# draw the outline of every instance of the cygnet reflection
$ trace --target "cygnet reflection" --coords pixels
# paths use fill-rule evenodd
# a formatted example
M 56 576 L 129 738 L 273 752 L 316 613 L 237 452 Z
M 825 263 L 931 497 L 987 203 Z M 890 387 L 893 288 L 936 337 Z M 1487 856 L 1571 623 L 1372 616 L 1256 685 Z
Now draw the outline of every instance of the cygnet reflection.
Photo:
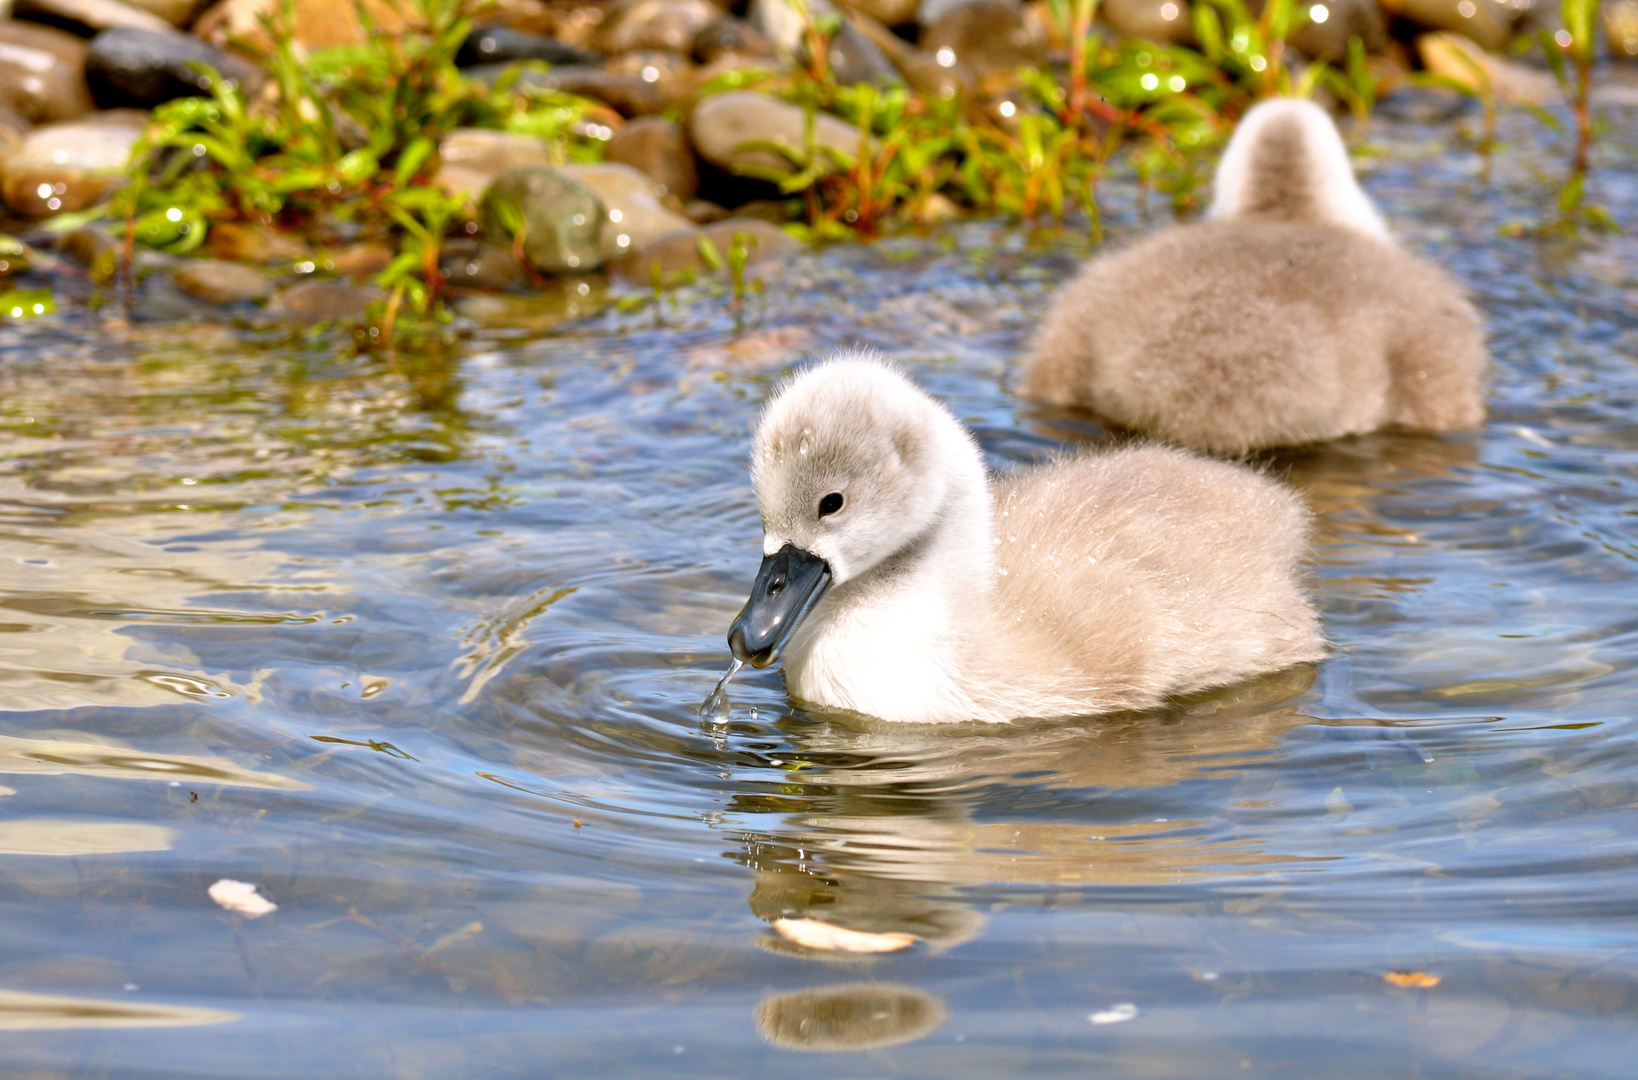
M 758 1031 L 772 1044 L 786 1049 L 819 1052 L 855 1051 L 911 1042 L 925 1037 L 944 1025 L 949 1015 L 943 999 L 922 990 L 894 984 L 851 983 L 779 994 L 764 1000 L 754 1010 Z
M 779 920 L 811 920 L 843 931 L 914 937 L 913 953 L 948 951 L 981 933 L 986 917 L 964 894 L 977 885 L 1026 884 L 1081 888 L 1172 883 L 1183 878 L 1289 860 L 1215 828 L 1212 805 L 1191 794 L 1197 817 L 1134 820 L 1128 794 L 1207 777 L 1230 777 L 1241 764 L 1267 756 L 1290 729 L 1311 721 L 1292 708 L 1277 706 L 1312 683 L 1312 669 L 1297 669 L 1153 713 L 1088 721 L 1043 723 L 1030 727 L 910 728 L 885 722 L 824 723 L 805 728 L 798 747 L 784 752 L 804 764 L 777 793 L 741 793 L 731 803 L 730 814 L 746 824 L 737 857 L 757 872 L 749 906 L 771 928 L 757 943 L 773 952 L 810 959 L 870 965 L 891 961 L 896 952 L 853 954 L 841 948 L 817 948 L 774 929 Z

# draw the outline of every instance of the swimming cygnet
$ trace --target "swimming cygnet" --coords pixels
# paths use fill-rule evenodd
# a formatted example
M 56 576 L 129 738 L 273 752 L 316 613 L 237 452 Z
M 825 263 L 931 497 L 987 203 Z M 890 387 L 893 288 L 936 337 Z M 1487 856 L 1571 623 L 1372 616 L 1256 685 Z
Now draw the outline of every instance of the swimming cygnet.
M 1146 708 L 1173 695 L 1229 683 L 1322 656 L 1317 620 L 1299 581 L 1309 517 L 1293 493 L 1254 470 L 1151 444 L 1072 458 L 990 482 L 977 443 L 953 415 L 897 371 L 871 358 L 844 354 L 793 377 L 767 407 L 755 438 L 751 468 L 764 528 L 764 559 L 746 606 L 732 625 L 728 641 L 736 660 L 766 667 L 784 650 L 786 685 L 797 701 L 905 722 L 1000 721 Z
M 1487 355 L 1479 315 L 1444 272 L 1395 245 L 1380 214 L 1357 184 L 1336 128 L 1325 111 L 1310 102 L 1280 99 L 1259 104 L 1244 116 L 1221 161 L 1206 222 L 1172 227 L 1089 265 L 1058 293 L 1025 369 L 1020 389 L 1025 396 L 1053 404 L 1081 406 L 1130 429 L 1214 452 L 1240 453 L 1258 447 L 1301 444 L 1398 425 L 1427 432 L 1475 427 L 1484 419 L 1482 382 Z

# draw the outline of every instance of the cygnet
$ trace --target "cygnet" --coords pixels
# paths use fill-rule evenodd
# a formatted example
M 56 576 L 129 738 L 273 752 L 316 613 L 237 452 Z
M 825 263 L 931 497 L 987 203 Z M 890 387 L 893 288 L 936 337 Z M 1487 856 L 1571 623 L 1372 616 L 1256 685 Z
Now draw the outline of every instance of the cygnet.
M 1485 418 L 1482 385 L 1487 356 L 1480 318 L 1457 284 L 1438 268 L 1400 248 L 1389 236 L 1383 218 L 1356 182 L 1344 146 L 1328 114 L 1310 102 L 1283 99 L 1264 102 L 1246 113 L 1221 160 L 1206 221 L 1169 228 L 1113 255 L 1092 261 L 1058 293 L 1027 362 L 1020 388 L 1025 396 L 1052 404 L 1081 406 L 1126 428 L 1220 454 L 1330 439 L 1396 425 L 1429 432 L 1475 427 Z
M 975 440 L 953 415 L 896 370 L 864 355 L 844 354 L 793 377 L 767 406 L 754 440 L 752 475 L 763 523 L 765 555 L 748 602 L 729 630 L 735 660 L 764 668 L 783 652 L 787 688 L 799 702 L 902 722 L 929 723 L 1089 714 L 1152 707 L 1173 696 L 1318 659 L 1324 651 L 1316 616 L 1300 583 L 1309 516 L 1293 493 L 1255 470 L 1162 446 L 1141 445 L 1075 457 L 990 481 Z

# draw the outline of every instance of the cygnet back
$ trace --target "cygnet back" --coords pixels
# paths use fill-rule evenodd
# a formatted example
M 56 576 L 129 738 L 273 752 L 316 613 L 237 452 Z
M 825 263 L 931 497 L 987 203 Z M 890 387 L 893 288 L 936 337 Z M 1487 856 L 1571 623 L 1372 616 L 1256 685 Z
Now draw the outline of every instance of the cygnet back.
M 1115 254 L 1094 260 L 1059 291 L 1026 364 L 1020 386 L 1023 395 L 1049 403 L 1084 407 L 1124 427 L 1213 452 L 1230 453 L 1337 438 L 1394 425 L 1431 432 L 1477 426 L 1484 418 L 1482 384 L 1487 358 L 1479 316 L 1449 276 L 1388 240 L 1380 215 L 1355 182 L 1336 128 L 1316 105 L 1276 100 L 1249 112 L 1224 156 L 1208 221 L 1165 229 Z

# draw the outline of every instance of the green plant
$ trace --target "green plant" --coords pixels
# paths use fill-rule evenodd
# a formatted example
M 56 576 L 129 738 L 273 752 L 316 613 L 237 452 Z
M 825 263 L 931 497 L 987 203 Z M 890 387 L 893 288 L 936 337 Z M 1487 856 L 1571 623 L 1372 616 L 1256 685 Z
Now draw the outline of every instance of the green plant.
M 1586 200 L 1586 188 L 1594 130 L 1591 102 L 1592 67 L 1595 55 L 1599 0 L 1561 0 L 1560 9 L 1563 28 L 1550 35 L 1544 29 L 1539 39 L 1550 68 L 1570 107 L 1575 121 L 1575 137 L 1570 172 L 1558 195 L 1559 218 L 1553 227 L 1573 230 L 1583 223 L 1613 232 L 1619 228 L 1605 207 Z

